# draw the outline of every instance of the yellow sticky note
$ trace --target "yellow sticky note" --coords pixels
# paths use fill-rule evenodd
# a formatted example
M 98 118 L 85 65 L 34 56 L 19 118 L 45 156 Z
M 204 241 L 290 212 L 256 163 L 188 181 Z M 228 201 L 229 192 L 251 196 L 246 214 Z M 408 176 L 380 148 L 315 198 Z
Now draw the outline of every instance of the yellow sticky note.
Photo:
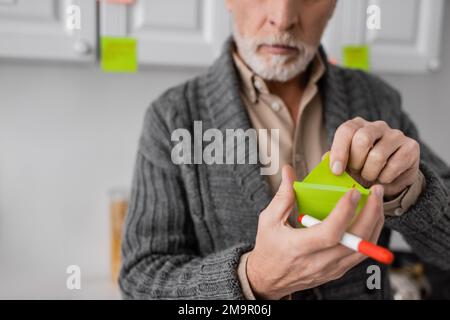
M 343 49 L 343 62 L 344 66 L 350 68 L 354 69 L 358 69 L 366 71 L 370 71 L 370 48 L 366 44 L 362 46 L 345 46 Z
M 137 60 L 137 43 L 136 39 L 125 37 L 115 37 L 105 36 L 101 38 L 101 67 L 104 72 L 136 72 L 138 67 Z
M 329 164 L 329 154 L 327 154 L 319 165 L 318 164 L 302 182 L 294 182 L 294 190 L 296 195 L 297 205 L 300 214 L 307 214 L 321 220 L 325 219 L 334 208 L 343 195 L 352 188 L 356 189 L 361 193 L 361 197 L 356 210 L 358 214 L 365 204 L 371 191 L 365 188 L 357 182 L 346 172 L 339 176 L 334 175 L 331 171 Z

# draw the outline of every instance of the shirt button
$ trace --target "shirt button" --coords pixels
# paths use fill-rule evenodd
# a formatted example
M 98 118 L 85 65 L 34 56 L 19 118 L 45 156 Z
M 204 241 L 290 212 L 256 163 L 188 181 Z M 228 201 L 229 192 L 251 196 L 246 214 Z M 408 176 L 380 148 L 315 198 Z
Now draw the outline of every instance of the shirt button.
M 273 102 L 271 105 L 272 110 L 276 112 L 277 112 L 281 109 L 281 105 L 277 102 Z
M 395 217 L 396 216 L 401 216 L 404 212 L 404 210 L 400 208 L 398 208 L 394 210 Z
M 302 159 L 301 155 L 297 153 L 296 155 L 295 153 L 295 160 L 296 162 L 300 162 Z
M 259 90 L 262 90 L 263 86 L 260 80 L 258 79 L 257 78 L 254 82 L 255 87 Z

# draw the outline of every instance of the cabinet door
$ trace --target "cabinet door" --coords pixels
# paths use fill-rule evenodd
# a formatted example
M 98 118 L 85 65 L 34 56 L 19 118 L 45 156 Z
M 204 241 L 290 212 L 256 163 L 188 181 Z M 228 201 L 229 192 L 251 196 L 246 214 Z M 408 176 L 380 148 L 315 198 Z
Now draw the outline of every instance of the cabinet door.
M 136 0 L 133 5 L 124 5 L 109 3 L 105 1 L 101 1 L 101 35 L 112 36 L 127 36 L 137 39 L 138 45 L 138 60 L 140 64 L 199 66 L 208 66 L 220 52 L 224 41 L 230 33 L 230 19 L 223 0 Z
M 96 57 L 96 1 L 90 0 L 0 0 L 0 57 L 82 61 L 95 61 Z M 79 24 L 72 23 L 79 17 Z M 80 27 L 79 29 L 70 26 Z
M 443 15 L 445 2 L 441 0 L 347 0 L 339 2 L 334 16 L 326 32 L 324 43 L 329 53 L 339 61 L 342 61 L 342 45 L 367 44 L 371 47 L 371 59 L 372 71 L 380 73 L 424 73 L 437 70 L 440 66 L 440 54 L 442 38 Z M 377 5 L 381 10 L 381 30 L 369 30 L 366 25 L 368 15 L 367 10 L 370 5 Z

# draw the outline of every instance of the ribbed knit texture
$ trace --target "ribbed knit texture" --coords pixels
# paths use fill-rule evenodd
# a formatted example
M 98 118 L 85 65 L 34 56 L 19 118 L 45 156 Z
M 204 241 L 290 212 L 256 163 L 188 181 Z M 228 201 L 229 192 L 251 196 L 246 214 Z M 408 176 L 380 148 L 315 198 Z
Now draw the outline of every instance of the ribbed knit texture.
M 185 128 L 193 135 L 193 121 L 202 120 L 203 129 L 216 128 L 225 133 L 226 129 L 250 129 L 250 124 L 239 94 L 239 80 L 231 57 L 229 40 L 222 55 L 206 73 L 166 92 L 149 107 L 145 117 L 137 154 L 130 202 L 125 227 L 122 249 L 123 262 L 119 282 L 123 297 L 129 299 L 243 299 L 236 271 L 240 256 L 253 248 L 257 228 L 258 214 L 270 201 L 270 191 L 265 177 L 260 175 L 260 165 L 174 165 L 171 160 L 171 152 L 175 143 L 170 140 L 174 129 Z M 450 270 L 450 215 L 449 208 L 450 168 L 420 141 L 416 128 L 401 108 L 400 96 L 397 91 L 377 78 L 368 74 L 328 65 L 326 73 L 319 85 L 324 107 L 324 119 L 330 144 L 338 126 L 349 119 L 360 116 L 370 121 L 383 120 L 421 142 L 421 169 L 425 176 L 427 187 L 414 206 L 401 217 L 386 218 L 386 227 L 379 240 L 380 245 L 387 245 L 391 229 L 399 231 L 422 259 L 445 270 Z M 376 262 L 367 260 L 351 270 L 340 279 L 311 290 L 307 290 L 294 294 L 297 299 L 383 299 L 391 297 L 386 268 L 382 266 L 382 290 L 370 290 L 366 288 L 367 266 Z

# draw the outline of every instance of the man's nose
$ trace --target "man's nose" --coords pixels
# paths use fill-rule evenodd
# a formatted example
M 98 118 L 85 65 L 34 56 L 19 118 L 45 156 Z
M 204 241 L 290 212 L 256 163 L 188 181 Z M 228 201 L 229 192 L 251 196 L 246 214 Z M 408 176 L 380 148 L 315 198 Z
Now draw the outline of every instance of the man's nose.
M 269 0 L 268 13 L 268 21 L 271 26 L 279 31 L 288 31 L 292 29 L 298 22 L 298 18 L 296 5 L 299 0 Z

